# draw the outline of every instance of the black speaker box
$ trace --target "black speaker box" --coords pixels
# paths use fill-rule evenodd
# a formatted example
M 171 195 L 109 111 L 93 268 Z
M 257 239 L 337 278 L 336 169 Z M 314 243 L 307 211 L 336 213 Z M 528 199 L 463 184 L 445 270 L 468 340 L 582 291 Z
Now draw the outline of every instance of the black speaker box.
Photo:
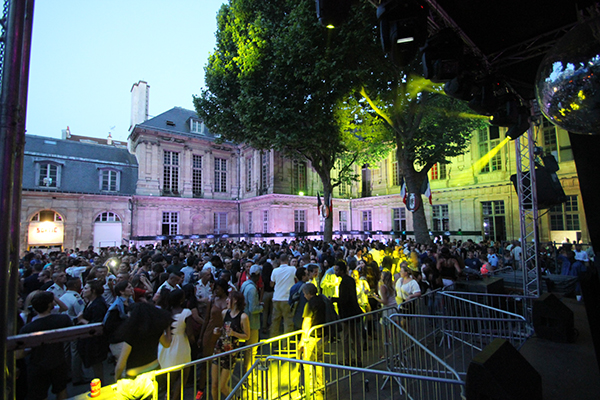
M 466 400 L 542 400 L 543 394 L 541 376 L 515 348 L 505 339 L 497 338 L 474 357 L 468 367 L 466 379 Z
M 551 341 L 563 343 L 569 343 L 573 342 L 575 338 L 574 317 L 573 311 L 564 304 L 554 295 L 550 293 L 546 293 L 533 301 L 532 316 L 534 329 L 537 336 Z
M 537 166 L 535 169 L 536 185 L 537 203 L 538 209 L 547 209 L 565 202 L 567 198 L 560 182 L 555 172 L 553 172 L 542 166 Z M 510 178 L 518 195 L 517 177 L 515 173 Z M 525 178 L 523 183 L 526 188 L 530 185 L 528 178 Z M 525 196 L 528 197 L 531 195 L 530 190 L 525 190 Z M 532 208 L 529 206 L 525 208 Z

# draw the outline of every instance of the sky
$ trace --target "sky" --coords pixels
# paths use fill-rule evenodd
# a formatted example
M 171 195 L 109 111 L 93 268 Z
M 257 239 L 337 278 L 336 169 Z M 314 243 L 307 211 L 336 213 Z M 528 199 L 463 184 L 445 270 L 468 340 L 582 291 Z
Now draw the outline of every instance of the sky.
M 143 80 L 149 84 L 149 115 L 155 116 L 176 106 L 194 110 L 192 96 L 200 93 L 204 83 L 204 69 L 209 55 L 215 49 L 216 15 L 224 0 L 39 0 L 35 2 L 31 55 L 26 128 L 28 134 L 60 138 L 63 130 L 69 126 L 71 134 L 105 139 L 110 131 L 115 140 L 126 140 L 130 123 L 131 96 L 130 91 L 134 83 Z

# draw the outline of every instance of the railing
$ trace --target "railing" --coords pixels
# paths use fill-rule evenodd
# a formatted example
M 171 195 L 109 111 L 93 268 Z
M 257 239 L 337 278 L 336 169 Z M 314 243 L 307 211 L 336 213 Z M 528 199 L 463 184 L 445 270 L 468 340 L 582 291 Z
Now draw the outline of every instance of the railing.
M 486 294 L 454 292 L 454 293 L 439 292 L 430 298 L 428 306 L 429 314 L 415 313 L 415 306 L 407 307 L 401 306 L 398 313 L 390 317 L 396 324 L 400 324 L 407 334 L 424 346 L 430 349 L 439 357 L 444 360 L 464 378 L 467 368 L 472 358 L 496 338 L 503 338 L 507 340 L 518 349 L 524 344 L 526 340 L 532 333 L 532 329 L 523 316 L 516 312 L 510 311 L 519 307 L 519 301 L 525 303 L 527 299 L 518 299 L 508 296 Z M 479 299 L 475 301 L 470 299 Z

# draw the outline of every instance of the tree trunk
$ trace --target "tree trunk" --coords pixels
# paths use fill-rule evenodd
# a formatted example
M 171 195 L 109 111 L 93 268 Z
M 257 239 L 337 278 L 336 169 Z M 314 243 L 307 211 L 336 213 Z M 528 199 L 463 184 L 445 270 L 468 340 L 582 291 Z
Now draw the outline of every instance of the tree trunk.
M 421 189 L 424 177 L 421 172 L 417 172 L 412 161 L 402 150 L 398 150 L 397 153 L 398 162 L 401 167 L 401 172 L 405 180 L 407 193 L 415 193 L 421 203 L 419 207 L 413 214 L 413 227 L 416 243 L 430 245 L 431 243 L 431 238 L 430 237 L 424 210 L 425 204 L 421 193 Z
M 328 201 L 332 196 L 333 188 L 331 182 L 330 170 L 325 171 L 317 171 L 317 172 L 321 179 L 323 186 L 323 199 L 324 205 L 328 206 Z M 324 219 L 324 225 L 323 240 L 328 242 L 332 240 L 333 226 L 333 206 L 331 211 L 328 216 L 328 217 Z M 321 215 L 326 215 L 322 213 Z

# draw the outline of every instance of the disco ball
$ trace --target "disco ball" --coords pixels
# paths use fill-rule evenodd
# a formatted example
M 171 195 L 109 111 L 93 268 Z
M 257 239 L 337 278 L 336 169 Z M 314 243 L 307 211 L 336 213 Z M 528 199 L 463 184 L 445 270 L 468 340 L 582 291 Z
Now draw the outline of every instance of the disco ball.
M 536 97 L 541 110 L 546 117 L 556 125 L 570 132 L 595 135 L 600 134 L 600 17 L 596 17 L 576 26 L 557 42 L 553 49 L 549 51 L 538 69 L 536 81 Z

